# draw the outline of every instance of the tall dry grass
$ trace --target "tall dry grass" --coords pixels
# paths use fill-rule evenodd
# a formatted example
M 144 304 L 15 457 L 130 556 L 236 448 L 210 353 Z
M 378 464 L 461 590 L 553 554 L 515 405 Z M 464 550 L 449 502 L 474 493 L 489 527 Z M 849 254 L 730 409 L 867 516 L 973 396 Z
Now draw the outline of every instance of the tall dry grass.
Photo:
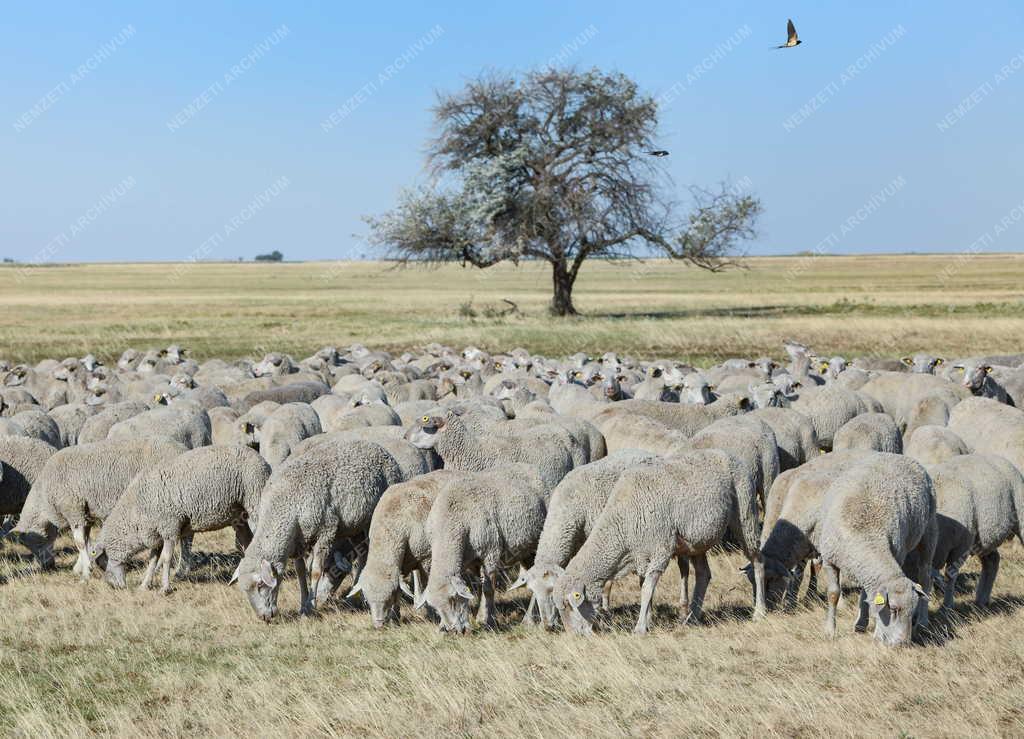
M 898 652 L 875 645 L 869 636 L 852 634 L 853 598 L 846 598 L 842 634 L 833 642 L 822 636 L 823 607 L 817 606 L 751 623 L 748 585 L 738 569 L 743 559 L 734 555 L 715 555 L 706 626 L 677 625 L 678 576 L 669 570 L 659 587 L 653 634 L 640 638 L 629 632 L 637 612 L 635 583 L 626 580 L 613 590 L 614 617 L 610 628 L 589 640 L 520 626 L 526 595 L 503 596 L 498 631 L 459 637 L 440 634 L 404 604 L 402 625 L 374 632 L 367 614 L 348 607 L 332 607 L 316 618 L 299 618 L 294 580 L 283 583 L 283 618 L 269 626 L 257 621 L 239 592 L 225 583 L 234 565 L 230 556 L 216 558 L 168 595 L 114 591 L 97 579 L 81 584 L 70 574 L 71 550 L 63 539 L 62 571 L 41 576 L 9 546 L 0 555 L 0 603 L 4 625 L 0 632 L 0 732 L 33 737 L 103 734 L 138 737 L 195 735 L 324 736 L 897 736 L 1018 736 L 1024 733 L 1024 703 L 1019 686 L 1024 675 L 1024 557 L 1019 546 L 1008 547 L 989 611 L 974 610 L 965 591 L 951 617 L 936 617 L 924 644 Z M 196 537 L 198 550 L 229 552 L 231 537 L 218 534 Z M 963 584 L 972 585 L 978 570 L 972 562 Z

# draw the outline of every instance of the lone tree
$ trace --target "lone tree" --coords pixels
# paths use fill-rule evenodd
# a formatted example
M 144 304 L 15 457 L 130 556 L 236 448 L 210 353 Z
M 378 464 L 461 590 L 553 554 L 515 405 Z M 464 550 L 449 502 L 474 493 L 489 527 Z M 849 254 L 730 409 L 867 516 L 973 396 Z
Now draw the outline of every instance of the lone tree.
M 427 148 L 433 187 L 404 191 L 395 209 L 378 217 L 367 217 L 371 242 L 400 262 L 459 262 L 485 268 L 503 261 L 544 260 L 552 265 L 553 286 L 552 313 L 562 316 L 576 314 L 571 293 L 581 267 L 588 258 L 621 259 L 666 255 L 716 272 L 736 263 L 737 243 L 755 236 L 754 225 L 762 207 L 757 199 L 722 186 L 715 191 L 691 187 L 694 207 L 681 218 L 671 196 L 670 181 L 659 163 L 665 154 L 653 146 L 657 125 L 657 101 L 639 92 L 636 83 L 624 75 L 587 71 L 546 69 L 527 73 L 520 81 L 509 75 L 482 75 L 454 94 L 440 94 L 434 112 L 438 133 Z

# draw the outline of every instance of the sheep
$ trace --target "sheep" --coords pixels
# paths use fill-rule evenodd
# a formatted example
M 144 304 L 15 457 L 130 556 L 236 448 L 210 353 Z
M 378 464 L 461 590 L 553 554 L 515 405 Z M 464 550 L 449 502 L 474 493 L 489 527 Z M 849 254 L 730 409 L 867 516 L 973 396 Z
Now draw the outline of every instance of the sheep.
M 918 406 L 926 397 L 935 393 L 941 393 L 942 407 L 947 409 L 957 398 L 962 399 L 970 396 L 970 392 L 965 388 L 959 388 L 942 378 L 930 374 L 916 373 L 897 373 L 890 372 L 879 374 L 861 387 L 860 392 L 872 397 L 882 405 L 880 409 L 891 415 L 902 432 L 911 433 L 914 426 L 936 423 L 934 411 L 924 414 Z
M 821 451 L 812 420 L 797 411 L 788 408 L 768 407 L 752 411 L 750 416 L 766 423 L 774 432 L 778 449 L 780 472 L 797 467 L 817 457 Z
M 711 575 L 706 556 L 710 549 L 721 542 L 729 528 L 740 541 L 752 535 L 756 549 L 757 532 L 738 531 L 736 484 L 731 456 L 717 450 L 698 450 L 671 459 L 659 460 L 627 469 L 618 479 L 606 505 L 585 542 L 556 580 L 552 595 L 566 629 L 579 634 L 591 633 L 595 612 L 584 594 L 588 585 L 613 579 L 629 569 L 643 578 L 640 613 L 634 632 L 642 635 L 649 631 L 654 590 L 661 575 L 673 557 L 686 557 L 696 568 L 696 583 L 684 620 L 696 621 L 702 618 L 702 603 Z
M 738 473 L 750 481 L 754 492 L 760 500 L 763 509 L 765 496 L 779 473 L 779 459 L 776 438 L 770 426 L 762 420 L 744 415 L 723 418 L 704 428 L 693 437 L 683 449 L 716 449 L 727 452 L 740 467 Z M 754 521 L 743 521 L 744 531 L 757 527 L 757 501 L 740 500 L 738 508 L 741 516 L 753 511 Z
M 44 570 L 53 567 L 52 544 L 62 530 L 69 529 L 80 554 L 72 571 L 86 581 L 90 577 L 91 562 L 88 553 L 91 528 L 105 520 L 128 485 L 139 474 L 149 470 L 186 451 L 184 446 L 176 442 L 159 438 L 116 441 L 106 440 L 82 444 L 61 450 L 51 456 L 43 467 L 30 491 L 14 533 L 33 554 Z
M 690 405 L 637 400 L 629 400 L 610 404 L 589 419 L 604 434 L 603 424 L 609 419 L 624 416 L 643 416 L 659 422 L 668 427 L 690 437 L 706 426 L 721 418 L 740 414 L 750 409 L 750 401 L 745 395 L 729 394 L 708 405 Z
M 998 547 L 1015 536 L 1021 539 L 1024 510 L 1024 478 L 1016 467 L 1003 457 L 980 454 L 969 454 L 954 457 L 928 469 L 935 493 L 939 536 L 932 563 L 934 570 L 945 570 L 943 608 L 953 607 L 956 581 L 960 568 L 970 555 L 975 554 L 981 560 L 982 572 L 975 591 L 975 605 L 987 608 L 1000 562 Z
M 446 484 L 437 495 L 427 519 L 427 528 L 431 542 L 430 569 L 426 587 L 416 604 L 417 609 L 427 603 L 439 614 L 441 631 L 464 633 L 468 630 L 469 602 L 473 597 L 462 576 L 466 570 L 479 572 L 482 591 L 478 622 L 488 629 L 494 626 L 494 587 L 499 568 L 519 563 L 531 564 L 544 524 L 546 513 L 545 501 L 551 489 L 532 464 L 510 464 L 497 466 L 482 472 L 462 473 Z
M 300 593 L 300 614 L 311 614 L 317 604 L 316 597 L 327 559 L 339 539 L 364 534 L 369 528 L 375 506 L 388 486 L 401 480 L 401 471 L 394 459 L 380 446 L 371 442 L 333 440 L 311 446 L 301 453 L 294 454 L 273 473 L 265 488 L 253 537 L 233 578 L 259 618 L 269 623 L 278 613 L 277 597 L 287 561 L 294 558 Z M 304 557 L 308 551 L 312 555 L 308 572 Z M 310 597 L 309 575 L 312 575 L 314 598 Z
M 843 575 L 861 588 L 858 630 L 866 630 L 869 613 L 875 617 L 874 638 L 889 646 L 909 645 L 914 628 L 928 626 L 928 600 L 931 587 L 931 566 L 937 538 L 936 504 L 930 478 L 922 466 L 908 457 L 885 453 L 869 453 L 865 459 L 849 468 L 831 484 L 825 493 L 820 512 L 820 552 L 827 583 L 827 609 L 825 632 L 830 638 L 836 635 L 836 609 L 840 595 L 839 577 Z
M 23 435 L 30 438 L 35 438 L 45 442 L 56 448 L 61 448 L 61 437 L 60 430 L 55 421 L 45 412 L 41 410 L 33 409 L 19 412 L 11 419 L 20 429 Z
M 191 450 L 211 443 L 211 426 L 209 417 L 206 411 L 198 406 L 190 404 L 177 404 L 173 406 L 160 406 L 114 424 L 110 429 L 106 438 L 116 440 L 149 437 L 164 437 L 181 443 Z
M 443 416 L 425 416 L 407 432 L 406 438 L 420 449 L 432 449 L 443 459 L 445 468 L 473 471 L 485 470 L 497 465 L 518 462 L 535 465 L 550 490 L 574 467 L 572 452 L 574 443 L 570 434 L 560 427 L 549 425 L 532 427 L 517 435 L 507 435 L 501 431 L 501 422 L 489 427 L 482 433 L 475 433 L 464 418 L 457 412 L 449 411 Z
M 924 353 L 919 353 L 912 356 L 903 357 L 901 361 L 908 367 L 912 373 L 921 374 L 934 374 L 935 370 L 944 363 L 943 357 L 937 357 Z
M 861 413 L 876 412 L 883 410 L 879 403 L 872 398 L 858 391 L 852 391 L 835 384 L 803 389 L 798 399 L 792 402 L 791 407 L 807 416 L 812 420 L 818 440 L 822 448 L 828 450 L 832 448 L 834 435 L 844 423 Z
M 285 403 L 268 416 L 258 431 L 259 452 L 271 467 L 275 467 L 285 460 L 296 446 L 303 440 L 322 433 L 319 418 L 316 412 L 308 403 Z
M 0 516 L 20 514 L 32 486 L 50 457 L 57 452 L 56 448 L 42 440 L 21 436 L 0 436 Z
M 1015 464 L 1018 469 L 1024 472 L 1024 411 L 987 398 L 969 398 L 956 405 L 950 416 L 948 427 L 962 439 L 970 452 L 995 454 L 1005 457 Z
M 615 484 L 624 471 L 635 466 L 655 461 L 657 455 L 637 450 L 622 450 L 570 472 L 552 492 L 548 506 L 548 512 L 539 541 L 533 565 L 520 573 L 519 578 L 509 586 L 509 591 L 527 585 L 535 598 L 543 625 L 549 628 L 554 627 L 556 610 L 552 594 L 557 575 L 568 563 L 592 531 L 595 523 L 606 504 Z M 608 608 L 607 595 L 609 582 L 602 592 L 600 585 L 587 584 L 587 593 L 591 600 L 601 597 L 601 605 Z
M 251 540 L 251 533 L 247 519 L 258 513 L 261 492 L 270 474 L 270 467 L 255 451 L 243 446 L 212 446 L 191 449 L 137 476 L 120 497 L 105 522 L 99 537 L 89 550 L 92 561 L 104 571 L 106 581 L 115 588 L 125 588 L 125 562 L 140 551 L 149 550 L 148 564 L 139 590 L 148 590 L 158 564 L 162 565 L 161 593 L 170 593 L 170 567 L 175 545 L 182 537 L 232 526 L 235 530 L 236 540 L 242 548 Z
M 923 394 L 910 407 L 905 426 L 902 430 L 905 438 L 909 438 L 917 428 L 926 425 L 936 425 L 943 426 L 947 424 L 952 409 L 968 395 L 956 386 L 950 385 L 945 387 Z
M 760 545 L 764 565 L 766 603 L 769 608 L 777 607 L 785 594 L 788 608 L 794 604 L 807 561 L 817 556 L 820 530 L 818 526 L 821 504 L 826 488 L 848 468 L 865 458 L 867 453 L 858 449 L 842 452 L 835 452 L 810 459 L 803 465 L 781 473 L 770 488 L 767 498 Z M 815 571 L 813 567 L 807 593 L 809 598 L 816 590 Z M 746 569 L 752 588 L 755 584 L 753 569 L 749 565 Z
M 904 449 L 904 454 L 915 459 L 927 468 L 941 463 L 956 456 L 969 454 L 968 448 L 957 434 L 942 426 L 926 425 L 917 428 L 910 437 Z
M 148 410 L 148 406 L 139 401 L 130 400 L 106 405 L 103 410 L 86 420 L 78 434 L 77 443 L 82 444 L 98 441 L 105 440 L 111 427 L 118 422 L 128 419 Z
M 76 403 L 62 406 L 52 409 L 48 414 L 57 424 L 60 431 L 61 448 L 78 444 L 78 435 L 89 418 L 100 413 L 103 409 L 99 406 Z
M 216 445 L 230 445 L 244 442 L 240 433 L 239 414 L 236 410 L 230 407 L 215 407 L 207 411 L 211 424 L 211 444 Z
M 626 414 L 610 414 L 600 420 L 600 428 L 605 441 L 606 449 L 609 453 L 629 449 L 637 449 L 656 454 L 666 454 L 689 439 L 685 434 L 669 427 L 659 421 L 643 416 L 637 416 Z
M 368 441 L 380 445 L 391 455 L 401 470 L 401 481 L 405 481 L 441 468 L 441 459 L 431 450 L 421 450 L 404 438 L 404 429 L 396 426 L 373 426 L 343 431 L 326 433 L 310 437 L 293 448 L 292 454 L 299 454 L 315 445 L 327 442 Z
M 367 559 L 356 583 L 348 594 L 349 599 L 360 593 L 369 607 L 373 627 L 380 628 L 398 619 L 398 592 L 408 590 L 402 577 L 412 574 L 414 582 L 414 592 L 408 593 L 415 600 L 420 597 L 422 584 L 430 567 L 431 542 L 426 530 L 426 522 L 434 501 L 441 488 L 463 473 L 446 470 L 437 470 L 388 487 L 374 510 L 369 530 Z
M 973 396 L 991 398 L 1003 403 L 1009 403 L 1009 398 L 1004 387 L 992 376 L 993 367 L 986 363 L 973 360 L 964 360 L 956 363 L 953 367 L 961 376 L 960 386 L 968 389 Z
M 293 402 L 310 403 L 318 397 L 331 392 L 331 387 L 321 382 L 303 381 L 281 385 L 277 385 L 267 388 L 250 392 L 234 405 L 242 414 L 249 411 L 252 407 L 262 402 L 270 400 L 281 404 Z
M 341 431 L 370 426 L 401 425 L 401 418 L 395 411 L 386 404 L 378 401 L 353 405 L 344 413 L 333 416 L 324 428 L 325 432 Z
M 833 440 L 833 451 L 852 449 L 871 450 L 899 454 L 903 453 L 902 436 L 893 419 L 886 413 L 865 413 L 857 416 L 846 422 L 836 433 Z

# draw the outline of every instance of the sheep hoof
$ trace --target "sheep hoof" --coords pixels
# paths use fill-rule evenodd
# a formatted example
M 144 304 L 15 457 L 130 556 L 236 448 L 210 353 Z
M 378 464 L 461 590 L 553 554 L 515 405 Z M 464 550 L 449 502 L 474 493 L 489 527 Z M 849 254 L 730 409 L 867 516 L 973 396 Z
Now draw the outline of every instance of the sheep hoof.
M 762 608 L 755 608 L 752 617 L 754 622 L 766 620 L 767 616 L 767 612 L 765 608 L 761 607 Z

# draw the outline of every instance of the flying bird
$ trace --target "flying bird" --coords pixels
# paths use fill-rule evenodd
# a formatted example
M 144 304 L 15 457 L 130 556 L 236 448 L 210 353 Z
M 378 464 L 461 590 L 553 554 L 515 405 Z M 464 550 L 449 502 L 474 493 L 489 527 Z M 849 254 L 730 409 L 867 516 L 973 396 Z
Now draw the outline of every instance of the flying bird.
M 650 156 L 658 157 L 664 157 L 669 155 L 669 152 L 666 150 L 654 150 L 647 152 Z
M 795 47 L 803 42 L 798 37 L 795 27 L 792 20 L 788 18 L 787 23 L 787 40 L 785 44 L 777 46 L 776 49 Z

